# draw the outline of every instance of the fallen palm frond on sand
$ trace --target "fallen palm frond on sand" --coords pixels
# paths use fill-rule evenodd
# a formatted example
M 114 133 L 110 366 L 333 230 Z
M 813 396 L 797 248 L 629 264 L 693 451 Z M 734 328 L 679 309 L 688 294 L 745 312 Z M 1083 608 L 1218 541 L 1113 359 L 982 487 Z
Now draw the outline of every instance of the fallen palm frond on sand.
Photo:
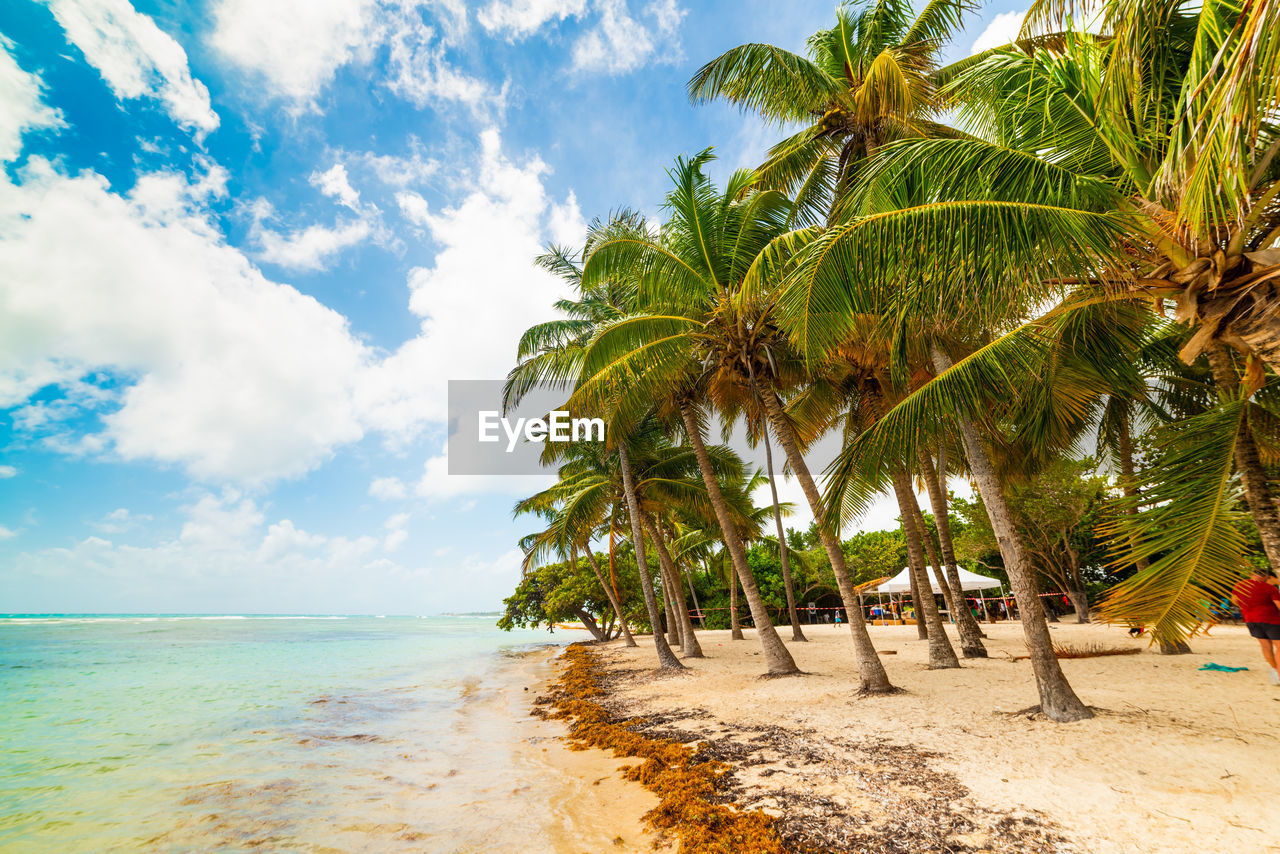
M 1076 659 L 1123 655 L 1136 655 L 1142 652 L 1141 648 L 1129 647 L 1111 647 L 1097 643 L 1082 643 L 1078 644 L 1055 644 L 1053 648 L 1057 659 Z

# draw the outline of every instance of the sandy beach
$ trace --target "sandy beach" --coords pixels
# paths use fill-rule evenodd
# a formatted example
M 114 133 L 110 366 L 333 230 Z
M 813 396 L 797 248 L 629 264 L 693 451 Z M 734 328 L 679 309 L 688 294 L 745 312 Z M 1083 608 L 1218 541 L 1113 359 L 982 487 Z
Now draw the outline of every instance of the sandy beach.
M 538 805 L 543 842 L 558 854 L 573 854 L 603 851 L 674 851 L 674 847 L 648 833 L 643 822 L 644 815 L 658 804 L 658 798 L 647 790 L 623 779 L 619 770 L 627 763 L 599 750 L 572 750 L 564 740 L 568 727 L 561 721 L 544 719 L 530 714 L 534 703 L 555 676 L 559 649 L 528 653 L 519 664 L 516 677 L 527 684 L 523 697 L 512 692 L 508 697 L 511 719 L 516 721 L 518 740 L 513 743 L 513 760 L 521 771 L 520 778 L 535 783 L 511 788 L 510 798 L 521 800 L 528 799 Z M 487 850 L 517 853 L 529 849 L 510 835 Z
M 1063 661 L 1067 677 L 1096 714 L 1093 720 L 1058 725 L 1026 710 L 1037 702 L 1028 664 L 1017 623 L 986 626 L 990 659 L 965 661 L 961 670 L 929 671 L 926 643 L 916 639 L 914 627 L 872 627 L 873 638 L 900 693 L 877 697 L 853 696 L 854 668 L 847 630 L 830 626 L 806 627 L 810 643 L 787 643 L 806 676 L 763 680 L 760 653 L 751 631 L 745 641 L 731 641 L 728 632 L 699 632 L 707 659 L 686 661 L 686 673 L 655 675 L 652 648 L 645 638 L 631 651 L 614 644 L 595 647 L 609 671 L 609 706 L 657 720 L 668 737 L 687 742 L 719 742 L 734 769 L 734 801 L 780 816 L 784 839 L 829 846 L 842 838 L 852 851 L 880 844 L 877 850 L 1064 851 L 1109 854 L 1280 851 L 1274 784 L 1280 736 L 1280 689 L 1267 685 L 1254 642 L 1240 626 L 1220 626 L 1194 641 L 1191 656 L 1163 657 L 1117 628 L 1063 622 L 1052 626 L 1057 643 L 1095 643 L 1141 649 L 1141 654 Z M 573 754 L 573 763 L 597 754 L 602 769 L 622 764 L 595 750 Z M 1199 671 L 1209 661 L 1251 669 L 1240 673 Z

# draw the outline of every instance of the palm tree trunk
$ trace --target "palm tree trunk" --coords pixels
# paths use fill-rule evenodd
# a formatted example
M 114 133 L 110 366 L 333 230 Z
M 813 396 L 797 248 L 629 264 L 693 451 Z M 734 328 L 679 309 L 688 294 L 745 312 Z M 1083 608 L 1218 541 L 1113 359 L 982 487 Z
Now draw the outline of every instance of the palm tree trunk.
M 694 609 L 698 612 L 702 630 L 706 629 L 705 613 L 703 611 L 697 598 L 694 577 L 692 571 L 687 571 L 683 579 L 688 582 L 690 595 L 693 602 Z
M 801 672 L 773 626 L 748 565 L 745 549 L 733 521 L 717 480 L 690 402 L 683 399 L 680 406 L 682 417 L 713 507 L 755 624 L 769 675 L 789 675 Z
M 683 653 L 684 647 L 684 640 L 679 627 L 675 613 L 676 608 L 672 586 L 664 566 L 660 562 L 659 569 L 659 577 L 661 577 L 664 602 L 664 614 L 665 626 L 668 643 L 673 649 L 678 647 Z
M 665 538 L 660 526 L 656 525 L 652 519 L 645 517 L 643 523 L 658 552 L 665 576 L 670 587 L 673 610 L 671 617 L 676 623 L 679 630 L 682 648 L 686 658 L 705 658 L 684 601 L 684 594 L 681 575 L 672 558 L 665 542 Z
M 636 647 L 637 645 L 630 631 L 618 600 L 611 586 L 605 578 L 589 545 L 586 545 L 585 550 L 588 561 L 594 572 L 612 607 L 621 628 L 621 632 L 625 639 L 624 646 L 629 647 Z
M 932 590 L 932 583 L 926 571 L 923 544 L 924 531 L 917 521 L 918 507 L 912 512 L 915 501 L 909 478 L 904 469 L 896 465 L 893 475 L 894 490 L 902 513 L 903 525 L 907 541 L 912 575 L 918 588 L 923 611 L 917 611 L 917 624 L 923 620 L 927 625 L 929 645 L 929 669 L 959 668 L 959 662 L 944 629 Z
M 729 567 L 729 593 L 731 624 L 731 640 L 743 640 L 744 636 L 741 626 L 741 622 L 739 617 L 738 600 L 739 587 L 736 570 L 731 563 Z
M 951 591 L 961 642 L 961 649 L 963 658 L 987 658 L 987 652 L 982 641 L 983 634 L 967 604 L 958 571 L 949 519 L 949 509 L 946 494 L 942 487 L 941 478 L 930 453 L 922 448 L 918 454 L 937 528 L 943 566 L 945 566 L 946 582 Z
M 1260 535 L 1267 558 L 1273 568 L 1280 567 L 1280 519 L 1269 487 L 1266 473 L 1262 466 L 1247 416 L 1242 423 L 1236 446 L 1235 459 L 1251 514 Z M 1217 385 L 1224 393 L 1238 394 L 1239 378 L 1225 345 L 1217 344 L 1207 352 Z
M 927 640 L 929 636 L 928 626 L 924 618 L 923 601 L 918 572 L 918 566 L 912 556 L 912 551 L 908 547 L 908 575 L 910 586 L 909 594 L 911 599 L 913 612 L 918 639 Z M 903 523 L 904 537 L 910 538 L 907 533 L 908 525 L 905 512 L 900 505 L 900 511 L 903 515 Z
M 773 506 L 773 511 L 779 544 L 781 565 L 789 619 L 792 627 L 792 641 L 803 642 L 808 641 L 802 630 L 795 601 L 794 588 L 789 563 L 788 547 L 786 541 L 775 481 L 770 439 L 767 428 L 762 431 L 766 457 L 767 470 Z
M 786 419 L 780 402 L 772 388 L 764 385 L 760 390 L 763 403 L 775 434 L 793 471 L 801 485 L 816 520 L 821 540 L 831 563 L 848 620 L 859 670 L 859 692 L 864 693 L 887 693 L 894 690 L 871 640 L 859 603 L 854 583 L 837 538 L 822 522 L 824 510 L 816 484 L 799 450 L 790 424 Z
M 616 572 L 615 551 L 616 517 L 616 503 L 611 510 L 610 515 L 609 565 L 609 575 L 614 596 L 621 604 L 622 598 L 619 592 Z
M 1038 595 L 1035 573 L 1016 528 L 1000 482 L 977 430 L 967 415 L 958 418 L 963 443 L 971 471 L 991 522 L 1014 593 L 1038 691 L 1041 709 L 1046 716 L 1055 721 L 1074 721 L 1093 717 L 1093 713 L 1078 697 L 1066 679 L 1054 652 L 1051 638 Z M 934 367 L 938 374 L 945 372 L 953 363 L 935 344 L 931 348 Z
M 649 574 L 637 498 L 634 489 L 634 484 L 625 443 L 618 444 L 625 499 L 631 523 L 633 542 L 637 565 L 646 606 L 653 632 L 653 637 L 660 668 L 671 670 L 685 669 L 683 665 L 672 651 L 663 634 L 652 579 Z

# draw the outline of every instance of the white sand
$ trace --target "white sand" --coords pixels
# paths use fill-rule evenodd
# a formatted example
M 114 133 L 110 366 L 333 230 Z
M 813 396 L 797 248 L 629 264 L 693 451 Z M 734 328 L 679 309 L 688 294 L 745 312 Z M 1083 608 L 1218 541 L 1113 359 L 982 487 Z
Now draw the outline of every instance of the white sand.
M 1234 852 L 1280 852 L 1280 688 L 1269 686 L 1257 643 L 1239 626 L 1220 626 L 1192 643 L 1193 655 L 1164 657 L 1118 628 L 1062 622 L 1051 629 L 1058 643 L 1098 643 L 1143 649 L 1143 654 L 1063 661 L 1064 672 L 1082 699 L 1099 712 L 1094 719 L 1064 725 L 1015 713 L 1037 703 L 1029 662 L 1008 659 L 1025 652 L 1019 623 L 987 625 L 989 660 L 964 660 L 962 670 L 927 670 L 927 642 L 917 640 L 914 626 L 871 627 L 877 649 L 898 652 L 882 658 L 900 695 L 858 698 L 852 693 L 856 675 L 848 629 L 826 625 L 807 627 L 810 643 L 786 643 L 807 677 L 757 679 L 764 669 L 753 631 L 745 641 L 731 641 L 728 632 L 699 632 L 706 659 L 685 661 L 692 673 L 678 677 L 627 681 L 620 696 L 637 711 L 703 708 L 728 725 L 764 724 L 811 730 L 834 737 L 875 739 L 937 751 L 936 768 L 954 773 L 971 792 L 969 800 L 988 809 L 1038 812 L 1057 824 L 1076 850 L 1098 854 Z M 610 644 L 607 658 L 620 666 L 651 668 L 655 662 L 650 639 L 641 637 L 638 651 Z M 1241 674 L 1197 671 L 1207 661 L 1251 668 Z
M 544 693 L 557 674 L 559 651 L 534 653 L 522 662 L 520 674 L 531 690 L 509 697 L 519 739 L 513 746 L 513 760 L 521 766 L 520 779 L 536 778 L 537 786 L 511 789 L 510 797 L 528 800 L 535 813 L 529 820 L 537 825 L 537 836 L 528 828 L 512 828 L 512 841 L 495 841 L 486 852 L 521 854 L 535 849 L 562 854 L 590 854 L 603 851 L 660 854 L 676 850 L 669 840 L 656 836 L 643 821 L 644 814 L 658 805 L 658 797 L 643 787 L 622 777 L 621 768 L 637 763 L 635 759 L 621 760 L 601 750 L 571 750 L 564 739 L 568 729 L 563 721 L 541 719 L 530 715 L 534 698 Z

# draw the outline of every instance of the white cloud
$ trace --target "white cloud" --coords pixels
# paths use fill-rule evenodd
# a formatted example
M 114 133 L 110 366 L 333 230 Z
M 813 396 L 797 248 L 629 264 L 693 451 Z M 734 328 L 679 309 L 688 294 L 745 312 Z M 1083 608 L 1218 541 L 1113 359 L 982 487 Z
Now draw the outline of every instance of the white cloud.
M 358 610 L 364 590 L 351 580 L 374 571 L 382 575 L 403 574 L 404 568 L 377 555 L 384 538 L 365 534 L 356 537 L 326 536 L 299 529 L 289 518 L 268 522 L 264 508 L 232 489 L 218 493 L 204 493 L 180 510 L 184 518 L 179 533 L 146 546 L 123 545 L 98 536 L 88 536 L 71 548 L 55 548 L 20 555 L 0 573 L 30 583 L 75 579 L 77 591 L 58 593 L 60 599 L 92 597 L 98 609 L 150 596 L 152 610 L 173 610 L 156 591 L 180 591 L 181 602 L 198 601 L 211 610 L 228 607 L 289 610 L 323 610 L 319 603 L 343 602 Z M 7 595 L 27 592 L 11 588 Z
M 114 94 L 123 100 L 149 97 L 159 99 L 175 122 L 202 137 L 219 125 L 219 117 L 212 109 L 207 88 L 191 74 L 186 53 L 177 41 L 160 29 L 151 18 L 136 11 L 127 0 L 48 0 L 51 10 L 72 43 L 79 47 L 88 62 L 97 69 Z
M 0 465 L 0 479 L 7 479 L 15 477 L 19 473 L 19 469 L 11 465 Z
M 511 41 L 529 35 L 551 21 L 562 21 L 570 17 L 580 17 L 587 9 L 587 0 L 504 0 L 495 0 L 477 13 L 477 19 L 487 31 L 504 33 Z
M 391 91 L 421 107 L 436 102 L 460 102 L 478 113 L 490 108 L 502 109 L 506 91 L 496 92 L 485 82 L 460 72 L 446 60 L 444 41 L 436 38 L 436 30 L 423 22 L 416 10 L 408 10 L 399 18 L 390 35 L 390 67 L 392 72 L 386 83 Z
M 10 539 L 17 536 L 18 532 L 0 524 L 0 540 Z
M 105 515 L 102 519 L 91 526 L 102 533 L 111 534 L 123 533 L 134 529 L 143 524 L 152 521 L 153 517 L 146 514 L 135 514 L 126 508 L 119 508 Z
M 42 81 L 38 75 L 24 71 L 10 53 L 13 43 L 0 35 L 0 164 L 16 159 L 22 148 L 22 135 L 29 131 L 65 127 L 61 112 L 46 105 L 41 99 Z
M 383 525 L 387 532 L 383 542 L 383 550 L 387 552 L 394 552 L 408 539 L 408 532 L 406 526 L 410 517 L 410 513 L 399 513 L 390 517 Z
M 613 74 L 628 72 L 641 66 L 655 56 L 662 62 L 676 62 L 680 57 L 677 31 L 685 12 L 672 0 L 656 0 L 645 7 L 641 17 L 652 20 L 652 28 L 630 14 L 625 0 L 597 0 L 600 16 L 599 24 L 580 38 L 573 49 L 573 68 L 579 71 L 601 71 Z
M 573 196 L 560 203 L 549 197 L 541 179 L 548 167 L 535 157 L 519 164 L 505 157 L 497 130 L 482 133 L 479 167 L 463 179 L 472 189 L 455 205 L 424 216 L 423 225 L 439 250 L 431 267 L 417 267 L 409 273 L 410 310 L 422 320 L 421 333 L 371 370 L 361 389 L 372 424 L 393 435 L 413 436 L 425 422 L 444 422 L 448 379 L 503 378 L 514 363 L 516 341 L 527 326 L 555 315 L 551 304 L 563 295 L 563 282 L 530 263 L 548 241 L 570 244 L 583 240 L 585 225 Z
M 309 178 L 309 182 L 327 196 L 335 199 L 344 206 L 354 211 L 359 211 L 359 193 L 351 186 L 346 168 L 342 163 L 338 163 L 325 172 L 313 172 Z
M 44 385 L 73 383 L 91 371 L 106 370 L 134 382 L 114 393 L 116 409 L 103 417 L 103 432 L 95 437 L 120 457 L 184 465 L 196 477 L 256 482 L 300 474 L 326 458 L 334 446 L 360 438 L 363 432 L 353 401 L 356 384 L 371 355 L 349 332 L 345 318 L 292 288 L 266 279 L 239 251 L 227 245 L 201 206 L 219 187 L 217 176 L 192 182 L 172 174 L 145 174 L 127 196 L 111 193 L 105 179 L 91 172 L 65 177 L 43 159 L 33 158 L 14 184 L 0 174 L 0 179 L 0 322 L 0 405 L 13 406 Z
M 1017 37 L 1027 10 L 1005 12 L 996 15 L 974 41 L 970 49 L 971 55 L 1011 43 Z
M 271 525 L 255 553 L 258 558 L 265 561 L 278 561 L 287 556 L 298 553 L 313 553 L 327 542 L 326 536 L 312 534 L 297 528 L 291 520 L 285 519 Z
M 214 7 L 214 29 L 211 39 L 213 46 L 239 66 L 261 75 L 277 94 L 299 102 L 310 102 L 333 78 L 338 68 L 354 60 L 368 61 L 374 47 L 371 37 L 376 28 L 372 15 L 378 4 L 373 0 L 219 0 Z
M 408 487 L 398 478 L 390 476 L 373 479 L 371 483 L 368 492 L 370 496 L 382 500 L 393 500 L 406 498 L 408 494 Z
M 444 417 L 448 378 L 503 377 L 512 364 L 515 340 L 530 323 L 549 318 L 563 283 L 529 263 L 547 241 L 579 242 L 586 227 L 572 195 L 560 203 L 548 196 L 542 180 L 547 167 L 535 157 L 516 163 L 503 154 L 499 134 L 491 129 L 482 135 L 477 165 L 455 180 L 469 189 L 455 205 L 424 213 L 423 225 L 440 250 L 431 266 L 414 268 L 409 275 L 410 310 L 421 319 L 421 332 L 384 359 L 356 339 L 343 316 L 287 285 L 271 281 L 221 235 L 208 205 L 225 194 L 228 173 L 205 159 L 195 178 L 164 172 L 142 174 L 127 195 L 112 192 L 105 178 L 88 170 L 68 177 L 43 158 L 33 157 L 15 178 L 0 174 L 0 408 L 18 407 L 24 427 L 56 452 L 180 465 L 199 480 L 258 484 L 302 474 L 373 429 L 401 446 Z M 313 267 L 369 233 L 367 221 L 281 236 L 258 229 L 264 256 L 296 268 Z M 97 413 L 102 428 L 95 432 L 65 426 L 79 413 Z M 63 394 L 41 403 L 27 402 L 38 389 L 57 386 Z M 476 334 L 476 306 L 484 306 L 484 335 Z
M 509 496 L 515 498 L 527 496 L 546 488 L 555 482 L 555 476 L 549 473 L 545 475 L 452 475 L 448 472 L 447 444 L 439 455 L 431 457 L 426 461 L 422 475 L 413 487 L 414 495 L 433 501 L 455 499 L 462 496 L 496 495 Z
M 423 182 L 438 172 L 440 164 L 426 154 L 425 147 L 417 137 L 411 135 L 408 139 L 409 155 L 399 156 L 364 152 L 351 157 L 373 172 L 382 183 L 396 187 L 404 187 L 410 184 Z
M 368 221 L 362 220 L 341 221 L 333 226 L 312 225 L 293 232 L 281 233 L 258 227 L 254 233 L 260 249 L 258 257 L 263 260 L 294 271 L 318 271 L 326 269 L 339 253 L 366 240 L 373 231 Z
M 291 100 L 303 108 L 310 107 L 321 90 L 333 80 L 338 70 L 349 64 L 368 65 L 384 45 L 389 46 L 390 74 L 384 82 L 394 93 L 420 106 L 439 101 L 460 102 L 475 108 L 500 104 L 501 96 L 482 81 L 459 72 L 446 60 L 445 47 L 459 43 L 466 30 L 466 10 L 455 1 L 430 4 L 409 0 L 218 0 L 214 13 L 215 25 L 211 43 L 238 66 L 262 77 L 274 94 Z M 443 13 L 433 26 L 426 22 L 422 13 L 428 7 Z
M 411 222 L 418 225 L 426 225 L 429 218 L 429 204 L 421 195 L 412 191 L 402 191 L 397 193 L 395 197 L 402 214 Z
M 0 598 L 16 611 L 202 611 L 227 614 L 264 613 L 426 613 L 493 608 L 520 575 L 519 550 L 459 554 L 445 547 L 428 551 L 426 564 L 403 554 L 408 550 L 397 531 L 408 531 L 409 515 L 395 514 L 369 532 L 334 536 L 307 531 L 288 518 L 272 518 L 266 508 L 235 490 L 195 493 L 181 510 L 181 526 L 145 545 L 119 543 L 102 536 L 86 536 L 71 547 L 42 549 L 18 554 L 0 564 Z M 21 533 L 0 527 L 0 539 Z

